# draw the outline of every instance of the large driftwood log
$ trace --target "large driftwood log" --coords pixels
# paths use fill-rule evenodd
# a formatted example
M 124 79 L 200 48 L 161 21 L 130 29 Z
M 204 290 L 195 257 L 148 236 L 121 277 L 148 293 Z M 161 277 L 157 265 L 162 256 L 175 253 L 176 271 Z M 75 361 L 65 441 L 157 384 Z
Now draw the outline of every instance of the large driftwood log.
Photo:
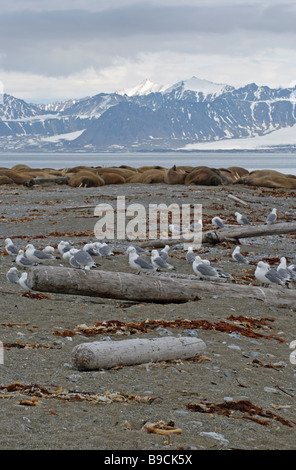
M 204 232 L 202 238 L 203 242 L 214 243 L 219 243 L 226 240 L 233 239 L 238 240 L 242 238 L 258 237 L 261 236 L 278 235 L 292 233 L 296 233 L 296 222 L 283 223 L 278 223 L 270 225 L 260 225 L 254 226 L 250 225 L 246 226 L 238 226 L 226 227 L 222 229 L 211 231 Z
M 296 233 L 296 222 L 287 222 L 283 223 L 278 223 L 271 225 L 267 225 L 263 224 L 255 226 L 252 225 L 244 226 L 233 225 L 222 229 L 215 230 L 203 231 L 202 236 L 202 243 L 217 244 L 224 241 L 233 240 L 237 240 L 245 238 L 274 235 L 279 235 L 283 234 Z M 176 238 L 149 240 L 138 243 L 139 246 L 149 248 L 153 247 L 158 248 L 168 245 L 170 246 L 182 243 L 190 243 L 180 235 L 180 238 Z
M 114 272 L 98 270 L 88 271 L 73 268 L 42 266 L 35 266 L 28 269 L 28 283 L 32 290 L 44 292 L 50 292 L 126 300 L 161 303 L 174 303 L 198 300 L 202 297 L 214 296 L 228 298 L 234 297 L 256 299 L 277 307 L 295 308 L 296 302 L 296 289 L 288 289 L 281 287 L 273 287 L 267 288 L 223 282 L 211 282 L 195 280 L 190 276 L 176 277 L 164 274 L 158 276 L 142 274 L 138 275 L 122 272 Z
M 64 184 L 68 184 L 69 178 L 70 177 L 54 177 L 50 178 L 33 178 L 29 180 L 24 183 L 24 186 L 29 187 L 31 187 L 35 185 L 56 184 L 60 185 Z
M 185 302 L 189 300 L 199 300 L 198 293 L 188 286 L 183 281 L 172 279 L 133 274 L 129 273 L 97 270 L 88 271 L 81 269 L 47 266 L 35 266 L 28 269 L 28 285 L 34 290 L 45 292 L 53 292 L 78 295 L 93 296 L 105 298 L 120 299 L 148 302 L 164 303 L 175 302 Z
M 79 344 L 73 348 L 71 358 L 74 366 L 81 370 L 109 369 L 115 366 L 131 365 L 170 360 L 185 359 L 194 358 L 202 354 L 206 349 L 206 345 L 201 339 L 190 337 L 167 337 L 163 338 L 153 338 L 147 339 L 139 338 L 115 341 L 98 341 Z

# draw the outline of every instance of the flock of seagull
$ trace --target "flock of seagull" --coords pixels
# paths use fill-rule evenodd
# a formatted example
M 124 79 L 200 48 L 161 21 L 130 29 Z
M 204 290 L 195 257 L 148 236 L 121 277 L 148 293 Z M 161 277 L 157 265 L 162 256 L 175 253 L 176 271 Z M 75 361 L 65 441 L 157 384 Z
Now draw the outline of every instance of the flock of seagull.
M 67 241 L 62 240 L 57 247 L 59 258 L 68 261 L 70 266 L 74 268 L 89 270 L 100 265 L 93 258 L 115 256 L 110 246 L 105 243 L 96 242 L 92 243 L 87 243 L 80 249 L 75 248 Z M 148 254 L 148 251 L 138 246 L 130 245 L 124 253 L 128 255 L 129 265 L 138 274 L 144 272 L 176 269 L 169 261 L 169 244 L 159 251 L 153 248 L 150 255 L 150 262 L 143 258 L 142 254 Z M 286 257 L 281 257 L 280 263 L 276 269 L 272 269 L 268 263 L 259 260 L 255 272 L 255 277 L 264 287 L 274 284 L 289 287 L 289 283 L 296 280 L 296 264 L 287 265 Z M 25 249 L 18 249 L 9 237 L 5 241 L 5 249 L 8 254 L 15 257 L 15 262 L 19 267 L 26 268 L 45 262 L 58 259 L 54 254 L 55 250 L 51 245 L 39 250 L 31 243 L 27 244 Z M 205 280 L 232 280 L 232 276 L 221 269 L 211 266 L 210 261 L 202 258 L 194 253 L 192 246 L 188 246 L 186 257 L 198 279 Z M 27 280 L 27 272 L 20 273 L 17 267 L 11 267 L 6 275 L 7 281 L 18 284 L 26 290 L 30 290 Z M 244 265 L 250 263 L 240 252 L 240 247 L 236 246 L 232 254 L 233 260 Z M 237 211 L 235 215 L 238 223 L 242 225 L 250 225 L 249 219 Z M 266 219 L 265 224 L 274 224 L 277 218 L 277 210 L 273 209 Z M 212 220 L 212 224 L 218 229 L 226 227 L 221 217 L 215 216 Z M 169 228 L 172 233 L 182 233 L 182 228 L 170 225 Z M 201 230 L 203 221 L 199 220 L 191 230 Z

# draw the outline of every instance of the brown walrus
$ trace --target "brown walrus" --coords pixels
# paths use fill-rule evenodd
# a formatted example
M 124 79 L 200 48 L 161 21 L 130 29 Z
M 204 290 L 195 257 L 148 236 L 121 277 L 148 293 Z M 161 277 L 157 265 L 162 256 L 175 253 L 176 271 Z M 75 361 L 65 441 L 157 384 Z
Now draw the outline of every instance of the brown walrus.
M 175 164 L 173 167 L 169 169 L 164 172 L 164 183 L 171 185 L 178 184 L 184 184 L 186 174 L 184 170 L 180 169 L 178 169 Z
M 196 167 L 186 175 L 185 180 L 185 184 L 190 185 L 200 185 L 215 186 L 224 184 L 223 179 L 220 174 L 218 170 L 203 166 L 199 166 L 201 167 Z
M 104 183 L 108 185 L 111 184 L 124 184 L 126 181 L 124 177 L 120 175 L 110 171 L 110 172 L 103 173 L 99 176 L 106 182 Z
M 274 188 L 292 189 L 296 189 L 296 176 L 294 175 L 285 174 L 278 172 L 274 170 L 257 170 L 252 172 L 248 175 L 244 176 L 239 179 L 238 183 L 256 186 Z
M 102 186 L 106 183 L 105 182 L 100 176 L 90 171 L 85 170 L 81 170 L 78 172 L 70 177 L 68 184 L 72 187 L 95 187 Z
M 1 169 L 0 172 L 0 176 L 6 176 L 12 180 L 14 184 L 23 184 L 30 180 L 32 176 L 24 174 L 13 170 L 7 169 Z

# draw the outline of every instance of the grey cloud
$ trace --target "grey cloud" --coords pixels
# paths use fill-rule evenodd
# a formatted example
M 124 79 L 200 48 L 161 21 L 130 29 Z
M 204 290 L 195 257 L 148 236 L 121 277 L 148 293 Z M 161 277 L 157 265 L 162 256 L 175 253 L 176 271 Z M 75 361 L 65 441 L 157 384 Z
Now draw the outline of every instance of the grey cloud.
M 228 45 L 226 37 L 236 32 L 249 35 L 254 42 L 254 33 L 275 35 L 276 33 L 295 35 L 296 11 L 292 4 L 283 4 L 264 6 L 260 3 L 256 4 L 225 5 L 221 3 L 207 5 L 157 6 L 147 3 L 138 3 L 119 8 L 106 9 L 102 11 L 90 11 L 79 9 L 56 11 L 32 11 L 27 10 L 2 13 L 0 17 L 0 57 L 4 52 L 5 58 L 0 61 L 0 67 L 12 70 L 21 70 L 49 74 L 66 74 L 91 66 L 103 66 L 109 63 L 113 57 L 133 57 L 139 52 L 154 52 L 161 49 L 172 50 L 200 51 L 213 45 L 213 52 Z M 214 38 L 221 36 L 218 46 Z M 78 0 L 74 5 L 79 6 Z

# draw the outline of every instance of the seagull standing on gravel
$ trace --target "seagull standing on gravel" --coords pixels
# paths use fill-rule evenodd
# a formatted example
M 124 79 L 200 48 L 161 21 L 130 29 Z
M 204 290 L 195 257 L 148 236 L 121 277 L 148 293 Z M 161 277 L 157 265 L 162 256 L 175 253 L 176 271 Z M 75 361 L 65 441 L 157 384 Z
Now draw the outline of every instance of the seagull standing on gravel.
M 14 256 L 18 254 L 18 249 L 14 244 L 10 238 L 6 238 L 5 241 L 5 249 L 8 254 Z
M 224 222 L 223 221 L 220 217 L 216 216 L 212 218 L 212 224 L 216 226 L 218 228 L 224 228 L 225 226 Z
M 175 267 L 168 263 L 161 257 L 156 249 L 153 249 L 151 253 L 151 262 L 153 266 L 157 269 L 166 269 L 171 270 L 175 269 Z
M 168 253 L 170 248 L 169 245 L 165 245 L 165 247 L 160 251 L 159 256 L 166 261 L 167 261 L 168 257 Z
M 273 284 L 281 285 L 285 285 L 285 283 L 281 278 L 277 272 L 271 269 L 270 268 L 268 264 L 261 261 L 259 261 L 256 268 L 255 273 L 255 278 L 259 281 L 265 286 L 267 286 Z
M 129 263 L 130 267 L 137 270 L 137 274 L 140 274 L 141 271 L 155 271 L 155 267 L 139 256 L 136 251 L 135 247 L 131 246 L 129 246 L 126 253 L 129 255 Z
M 216 269 L 211 266 L 203 261 L 199 256 L 196 256 L 194 261 L 192 265 L 193 270 L 198 277 L 198 278 L 202 279 L 211 280 L 218 280 L 227 279 L 231 278 L 231 276 L 220 269 Z
M 18 254 L 16 257 L 16 264 L 24 268 L 30 267 L 30 266 L 34 265 L 34 263 L 28 259 L 24 251 L 25 250 L 20 250 L 19 249 Z
M 35 249 L 34 245 L 29 243 L 26 247 L 26 251 L 25 252 L 28 259 L 33 263 L 40 263 L 46 261 L 56 259 L 53 255 L 49 253 L 45 253 L 41 250 Z
M 238 245 L 234 250 L 232 254 L 232 258 L 239 263 L 241 263 L 248 264 L 248 260 L 240 253 L 240 248 Z
M 58 250 L 63 257 L 63 255 L 65 252 L 69 252 L 71 248 L 71 246 L 69 242 L 68 241 L 64 241 L 62 240 L 58 245 Z
M 248 219 L 243 215 L 238 212 L 235 212 L 235 214 L 237 221 L 240 225 L 250 225 L 250 223 Z
M 294 274 L 287 266 L 287 261 L 285 257 L 281 257 L 280 259 L 280 263 L 277 268 L 277 272 L 282 279 L 282 280 L 287 281 L 291 281 L 295 279 L 296 279 L 296 273 Z
M 26 247 L 26 257 L 33 263 L 41 263 L 44 261 L 52 260 L 55 259 L 55 258 L 56 257 L 49 253 L 45 253 L 41 250 L 37 250 L 32 243 L 29 243 Z
M 8 282 L 13 283 L 18 283 L 19 279 L 20 279 L 20 275 L 17 268 L 15 267 L 11 267 L 13 268 L 10 268 L 6 275 L 6 278 Z
M 69 263 L 73 266 L 72 267 L 88 269 L 87 268 L 95 267 L 97 265 L 90 254 L 83 250 L 71 249 L 69 253 L 70 253 Z
M 109 246 L 105 243 L 95 242 L 94 245 L 95 249 L 98 250 L 99 255 L 102 256 L 114 256 L 114 254 L 110 246 Z
M 265 224 L 269 224 L 268 225 L 275 223 L 277 218 L 277 209 L 275 208 L 273 208 L 269 215 L 266 218 Z
M 20 278 L 18 282 L 19 285 L 25 290 L 31 290 L 31 289 L 28 284 L 27 279 L 27 273 L 25 272 L 23 273 L 22 273 Z
M 187 250 L 186 256 L 186 260 L 190 263 L 194 263 L 193 262 L 195 259 L 196 255 L 194 254 L 192 246 L 189 246 Z

